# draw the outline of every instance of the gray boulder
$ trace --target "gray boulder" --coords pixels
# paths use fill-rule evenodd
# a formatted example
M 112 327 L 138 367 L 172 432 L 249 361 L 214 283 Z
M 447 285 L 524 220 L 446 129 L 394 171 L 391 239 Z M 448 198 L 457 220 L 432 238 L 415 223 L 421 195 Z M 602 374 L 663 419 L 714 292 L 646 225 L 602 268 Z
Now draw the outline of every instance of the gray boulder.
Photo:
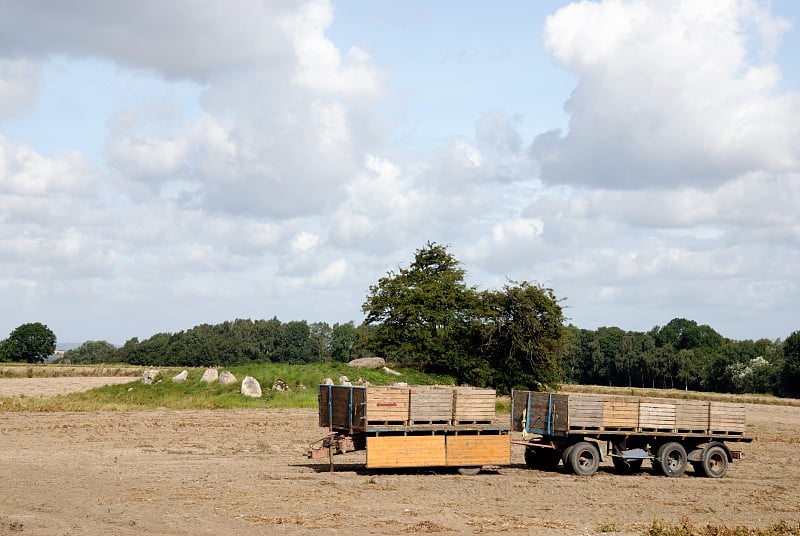
M 287 392 L 291 390 L 288 384 L 282 380 L 280 379 L 276 379 L 272 386 L 272 390 L 275 391 Z
M 241 388 L 241 393 L 242 395 L 254 398 L 259 398 L 262 396 L 262 392 L 260 384 L 256 379 L 250 376 L 246 376 L 242 381 Z
M 188 376 L 188 370 L 184 370 L 180 373 L 172 377 L 172 382 L 179 383 L 185 382 L 187 380 Z
M 207 383 L 213 383 L 217 381 L 219 376 L 218 370 L 211 368 L 207 368 L 200 380 Z
M 223 371 L 219 376 L 219 380 L 218 380 L 221 385 L 229 385 L 237 383 L 237 378 L 231 372 L 227 371 Z
M 348 366 L 352 367 L 363 368 L 378 369 L 385 366 L 385 359 L 378 357 L 370 357 L 366 358 L 361 358 L 352 360 L 348 362 Z
M 400 376 L 402 374 L 387 367 L 383 367 L 382 371 L 388 374 L 396 376 Z
M 146 385 L 150 385 L 154 383 L 159 379 L 160 375 L 160 371 L 153 369 L 145 370 L 142 375 L 141 383 Z
M 334 382 L 331 377 L 327 377 L 323 379 L 321 383 L 323 385 L 334 385 Z

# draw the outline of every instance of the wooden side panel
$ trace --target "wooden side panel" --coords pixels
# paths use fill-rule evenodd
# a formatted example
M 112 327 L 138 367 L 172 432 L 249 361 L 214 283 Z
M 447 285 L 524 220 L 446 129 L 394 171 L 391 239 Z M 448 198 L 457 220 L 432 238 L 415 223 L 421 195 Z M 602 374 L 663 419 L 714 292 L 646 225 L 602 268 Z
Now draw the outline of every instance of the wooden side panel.
M 565 433 L 569 431 L 569 395 L 561 394 L 554 394 L 551 421 L 552 419 L 552 428 L 554 432 Z
M 568 425 L 570 430 L 593 429 L 599 430 L 602 427 L 604 402 L 602 397 L 598 396 L 575 394 L 570 394 L 568 402 Z
M 425 423 L 429 422 L 448 423 L 452 421 L 453 409 L 453 392 L 452 388 L 436 386 L 417 386 L 410 389 L 410 420 L 414 423 Z
M 492 389 L 483 389 L 459 387 L 454 389 L 453 408 L 453 418 L 454 422 L 491 422 L 495 417 L 496 390 Z
M 406 388 L 400 388 L 377 386 L 371 386 L 367 388 L 366 407 L 366 419 L 368 423 L 407 423 L 409 419 L 410 389 Z
M 664 402 L 644 401 L 640 403 L 639 422 L 639 426 L 642 431 L 674 431 L 676 426 L 676 407 L 674 402 Z
M 714 433 L 729 434 L 736 435 L 743 434 L 745 430 L 745 414 L 746 410 L 744 404 L 740 404 L 716 402 L 710 402 L 709 413 L 709 432 Z
M 450 435 L 446 437 L 446 461 L 448 466 L 471 466 L 494 465 L 510 465 L 510 437 L 506 433 L 497 435 Z
M 626 430 L 635 431 L 638 426 L 639 418 L 639 400 L 635 397 L 611 397 L 603 401 L 603 414 L 602 427 L 606 430 Z
M 319 406 L 319 418 L 320 426 L 330 427 L 335 430 L 350 431 L 360 431 L 364 429 L 363 412 L 363 404 L 365 393 L 365 387 L 337 386 L 320 385 L 318 394 Z
M 320 427 L 329 427 L 331 426 L 329 410 L 330 388 L 332 386 L 324 385 L 318 385 L 318 402 L 319 424 Z
M 707 433 L 709 428 L 709 411 L 710 403 L 706 401 L 682 400 L 675 402 L 676 410 L 676 429 L 679 432 L 696 433 Z
M 514 395 L 511 431 L 522 432 L 527 422 L 527 431 L 531 432 L 535 430 L 547 430 L 547 420 L 550 419 L 550 433 L 565 433 L 568 429 L 568 404 L 569 396 L 567 395 L 528 391 L 515 391 Z M 529 405 L 530 410 L 528 414 Z
M 442 466 L 446 465 L 445 435 L 415 435 L 413 436 L 371 436 L 366 438 L 367 442 L 366 468 L 424 467 L 429 466 Z

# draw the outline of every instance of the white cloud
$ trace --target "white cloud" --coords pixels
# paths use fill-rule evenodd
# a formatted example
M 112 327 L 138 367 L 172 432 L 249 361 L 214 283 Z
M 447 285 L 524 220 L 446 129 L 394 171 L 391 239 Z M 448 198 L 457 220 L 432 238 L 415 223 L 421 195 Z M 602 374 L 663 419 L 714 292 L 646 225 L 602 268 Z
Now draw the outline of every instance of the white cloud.
M 22 114 L 30 108 L 36 95 L 39 83 L 39 69 L 33 62 L 21 59 L 6 59 L 0 58 L 0 118 L 11 117 Z
M 693 184 L 703 187 L 719 184 L 734 175 L 759 170 L 783 172 L 797 168 L 800 158 L 800 127 L 792 118 L 800 116 L 800 94 L 781 88 L 779 71 L 771 56 L 785 23 L 757 4 L 746 1 L 705 2 L 685 1 L 666 3 L 635 0 L 610 0 L 598 3 L 584 2 L 567 6 L 548 18 L 543 42 L 558 62 L 578 77 L 578 86 L 565 106 L 570 115 L 568 133 L 554 131 L 537 137 L 532 150 L 542 167 L 542 178 L 548 182 L 597 185 L 619 188 L 646 188 L 652 185 Z

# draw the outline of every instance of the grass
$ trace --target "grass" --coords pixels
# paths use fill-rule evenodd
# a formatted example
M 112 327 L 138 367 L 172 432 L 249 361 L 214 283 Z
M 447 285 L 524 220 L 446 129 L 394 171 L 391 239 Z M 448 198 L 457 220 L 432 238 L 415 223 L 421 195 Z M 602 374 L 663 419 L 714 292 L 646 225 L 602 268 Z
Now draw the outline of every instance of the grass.
M 145 385 L 136 380 L 129 383 L 105 386 L 78 393 L 65 394 L 49 398 L 22 397 L 0 398 L 0 411 L 40 411 L 44 412 L 152 409 L 158 408 L 179 409 L 283 408 L 317 408 L 317 385 L 327 376 L 338 382 L 340 376 L 347 376 L 353 381 L 362 379 L 376 385 L 387 385 L 399 380 L 411 384 L 453 384 L 453 378 L 422 373 L 413 369 L 397 368 L 402 376 L 394 376 L 378 370 L 352 368 L 340 363 L 299 365 L 277 364 L 250 365 L 225 369 L 233 373 L 240 382 L 247 375 L 259 380 L 264 395 L 260 398 L 251 398 L 240 395 L 240 384 L 225 386 L 216 383 L 210 384 L 200 381 L 205 368 L 189 368 L 186 382 L 176 383 L 170 379 L 183 369 L 161 369 L 161 378 L 151 385 Z M 91 371 L 91 367 L 74 367 L 71 375 L 64 369 L 47 373 L 37 367 L 35 377 L 88 376 L 114 376 L 99 371 L 125 370 L 129 376 L 134 371 L 140 375 L 144 368 L 96 366 L 97 371 Z M 287 393 L 269 390 L 277 379 L 283 380 L 291 389 Z M 8 377 L 25 377 L 26 372 L 22 372 Z
M 46 364 L 4 364 L 0 369 L 0 378 L 24 378 L 75 377 L 108 377 L 131 376 L 140 376 L 145 368 L 127 365 L 68 365 Z
M 738 526 L 732 528 L 725 526 L 710 525 L 698 526 L 685 519 L 676 525 L 667 525 L 656 521 L 644 532 L 642 536 L 800 536 L 800 524 L 792 526 L 782 521 L 775 525 L 771 525 L 766 528 L 750 528 Z

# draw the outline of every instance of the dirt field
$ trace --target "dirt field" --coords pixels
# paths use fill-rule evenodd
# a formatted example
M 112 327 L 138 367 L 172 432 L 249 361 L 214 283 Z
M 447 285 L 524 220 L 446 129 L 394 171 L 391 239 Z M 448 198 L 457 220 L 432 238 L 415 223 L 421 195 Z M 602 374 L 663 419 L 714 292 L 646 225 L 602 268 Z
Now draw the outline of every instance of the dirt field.
M 0 535 L 120 535 L 383 534 L 443 533 L 494 534 L 596 534 L 616 528 L 616 534 L 639 534 L 655 520 L 676 524 L 683 516 L 694 522 L 764 527 L 781 520 L 800 524 L 800 408 L 777 406 L 748 406 L 748 427 L 756 441 L 742 447 L 747 457 L 734 463 L 725 479 L 713 480 L 685 475 L 676 479 L 654 476 L 648 471 L 638 475 L 615 475 L 606 464 L 594 477 L 582 478 L 560 472 L 548 473 L 524 469 L 521 449 L 513 447 L 513 466 L 473 476 L 428 471 L 372 472 L 362 469 L 363 453 L 336 457 L 338 473 L 329 474 L 326 461 L 312 461 L 303 457 L 308 444 L 324 435 L 312 410 L 153 411 L 73 414 L 0 413 Z

